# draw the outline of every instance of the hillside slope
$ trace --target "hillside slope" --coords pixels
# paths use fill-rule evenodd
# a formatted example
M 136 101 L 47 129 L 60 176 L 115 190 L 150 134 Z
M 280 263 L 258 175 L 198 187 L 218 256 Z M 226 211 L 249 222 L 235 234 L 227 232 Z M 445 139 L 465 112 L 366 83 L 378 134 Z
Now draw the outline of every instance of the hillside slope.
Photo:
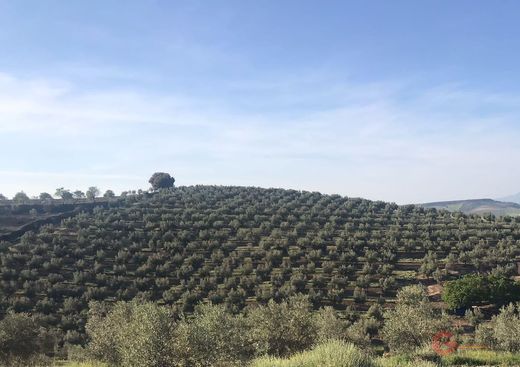
M 44 225 L 36 232 L 27 232 L 18 240 L 0 243 L 0 311 L 32 312 L 43 322 L 62 331 L 66 341 L 77 343 L 82 341 L 88 303 L 95 300 L 106 301 L 144 299 L 172 305 L 178 311 L 191 312 L 196 303 L 207 300 L 225 304 L 236 310 L 255 303 L 282 299 L 299 292 L 308 294 L 315 306 L 331 305 L 339 310 L 364 311 L 374 302 L 392 302 L 397 288 L 419 282 L 428 285 L 469 272 L 497 269 L 510 275 L 516 273 L 516 262 L 520 260 L 520 219 L 500 218 L 487 219 L 414 206 L 399 207 L 393 204 L 289 190 L 236 187 L 196 186 L 176 188 L 170 191 L 128 197 L 118 202 L 67 218 L 58 225 Z
M 491 214 L 499 216 L 507 215 L 514 216 L 520 215 L 520 204 L 509 202 L 503 202 L 490 199 L 476 199 L 472 200 L 466 200 L 452 201 L 436 202 L 421 204 L 422 207 L 428 208 L 443 209 L 454 212 L 459 211 L 468 214 L 477 214 L 475 215 Z
M 516 194 L 504 197 L 497 199 L 497 200 L 506 202 L 510 202 L 520 204 L 520 193 L 518 193 Z

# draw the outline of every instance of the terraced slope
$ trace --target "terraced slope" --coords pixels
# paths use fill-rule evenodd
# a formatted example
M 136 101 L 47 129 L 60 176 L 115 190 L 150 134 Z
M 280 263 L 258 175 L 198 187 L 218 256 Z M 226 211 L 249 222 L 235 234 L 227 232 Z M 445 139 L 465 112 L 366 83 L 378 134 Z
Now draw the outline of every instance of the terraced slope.
M 237 310 L 254 303 L 283 298 L 298 292 L 308 294 L 315 305 L 331 305 L 340 310 L 364 311 L 373 302 L 392 302 L 396 289 L 408 284 L 421 282 L 427 285 L 473 271 L 497 271 L 515 275 L 520 257 L 520 219 L 502 218 L 484 218 L 413 206 L 399 207 L 393 204 L 289 190 L 236 187 L 194 186 L 156 193 L 128 197 L 119 202 L 65 219 L 58 225 L 44 225 L 36 232 L 28 232 L 18 240 L 0 244 L 0 311 L 25 311 L 37 314 L 45 323 L 66 332 L 65 340 L 79 343 L 85 322 L 88 302 L 94 300 L 112 301 L 139 298 L 173 305 L 179 311 L 190 312 L 196 303 L 207 300 L 226 304 Z

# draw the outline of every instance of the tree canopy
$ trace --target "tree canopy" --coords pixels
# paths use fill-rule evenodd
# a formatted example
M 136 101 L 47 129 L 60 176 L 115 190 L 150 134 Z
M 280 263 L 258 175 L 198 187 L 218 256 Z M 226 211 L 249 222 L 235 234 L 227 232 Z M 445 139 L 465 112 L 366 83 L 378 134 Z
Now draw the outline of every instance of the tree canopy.
M 149 180 L 149 182 L 151 185 L 153 190 L 157 190 L 161 189 L 170 188 L 174 186 L 175 180 L 170 174 L 163 172 L 157 172 L 153 174 Z

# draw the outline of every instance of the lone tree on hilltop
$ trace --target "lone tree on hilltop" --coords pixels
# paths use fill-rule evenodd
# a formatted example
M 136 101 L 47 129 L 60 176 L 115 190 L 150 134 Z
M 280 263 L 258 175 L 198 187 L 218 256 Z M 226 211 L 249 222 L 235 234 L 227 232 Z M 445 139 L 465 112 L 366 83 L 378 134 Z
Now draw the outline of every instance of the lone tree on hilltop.
M 149 182 L 152 186 L 152 189 L 156 191 L 161 189 L 170 188 L 174 186 L 175 180 L 170 174 L 162 172 L 157 172 L 153 174 L 149 180 Z

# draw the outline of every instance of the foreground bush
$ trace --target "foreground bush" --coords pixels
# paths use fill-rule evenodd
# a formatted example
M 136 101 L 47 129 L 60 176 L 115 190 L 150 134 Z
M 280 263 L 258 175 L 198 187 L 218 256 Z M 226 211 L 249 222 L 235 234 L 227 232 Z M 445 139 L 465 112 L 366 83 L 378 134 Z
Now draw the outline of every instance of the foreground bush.
M 317 330 L 311 310 L 311 306 L 307 297 L 299 296 L 295 296 L 286 301 L 278 304 L 271 300 L 267 306 L 258 307 L 250 312 L 248 316 L 250 322 L 252 326 L 251 332 L 257 348 L 257 353 L 261 355 L 266 354 L 274 356 L 287 356 L 308 349 L 313 346 L 316 338 Z
M 108 309 L 100 303 L 92 303 L 86 328 L 90 340 L 86 349 L 91 358 L 114 366 L 133 367 L 205 366 L 225 366 L 244 365 L 255 357 L 262 355 L 286 356 L 311 348 L 315 343 L 319 335 L 325 339 L 333 324 L 339 324 L 339 320 L 329 310 L 321 314 L 320 323 L 314 317 L 307 297 L 295 296 L 284 302 L 278 303 L 271 301 L 265 306 L 258 306 L 244 315 L 233 315 L 222 305 L 203 304 L 196 307 L 194 314 L 188 317 L 182 317 L 177 323 L 173 323 L 174 317 L 169 308 L 152 303 L 120 302 Z
M 398 292 L 396 305 L 394 309 L 390 310 L 385 313 L 385 322 L 382 331 L 382 335 L 384 340 L 392 351 L 410 353 L 431 341 L 434 334 L 439 331 L 448 327 L 447 323 L 443 319 L 436 315 L 429 302 L 424 287 L 420 286 L 407 286 Z
M 93 358 L 111 365 L 129 367 L 138 367 L 155 366 L 159 367 L 173 365 L 173 318 L 167 307 L 158 306 L 152 303 L 119 302 L 110 310 L 104 310 L 100 304 L 92 303 L 89 313 L 89 319 L 86 326 L 87 332 L 91 340 L 88 346 L 88 350 Z
M 445 357 L 443 359 L 444 364 L 450 366 L 520 366 L 520 355 L 504 352 L 499 352 L 487 350 L 479 350 L 477 351 L 461 351 Z
M 256 350 L 250 335 L 251 329 L 243 315 L 233 315 L 226 311 L 225 307 L 221 305 L 201 305 L 196 308 L 193 317 L 181 320 L 175 329 L 173 342 L 177 363 L 181 366 L 228 366 L 241 365 L 253 358 Z
M 493 317 L 489 323 L 479 325 L 476 330 L 476 338 L 477 342 L 490 348 L 512 352 L 520 352 L 520 304 L 509 304 L 508 306 L 502 307 L 499 314 Z
M 0 322 L 0 365 L 5 366 L 30 366 L 42 363 L 41 359 L 45 357 L 40 354 L 48 351 L 48 347 L 51 352 L 54 346 L 51 340 L 50 346 L 45 334 L 46 333 L 42 333 L 37 323 L 28 315 L 22 313 L 18 314 L 8 314 Z
M 310 351 L 302 352 L 286 359 L 281 358 L 267 357 L 261 358 L 252 362 L 252 367 L 375 367 L 376 365 L 372 359 L 358 348 L 351 344 L 339 341 L 331 341 L 320 345 Z

